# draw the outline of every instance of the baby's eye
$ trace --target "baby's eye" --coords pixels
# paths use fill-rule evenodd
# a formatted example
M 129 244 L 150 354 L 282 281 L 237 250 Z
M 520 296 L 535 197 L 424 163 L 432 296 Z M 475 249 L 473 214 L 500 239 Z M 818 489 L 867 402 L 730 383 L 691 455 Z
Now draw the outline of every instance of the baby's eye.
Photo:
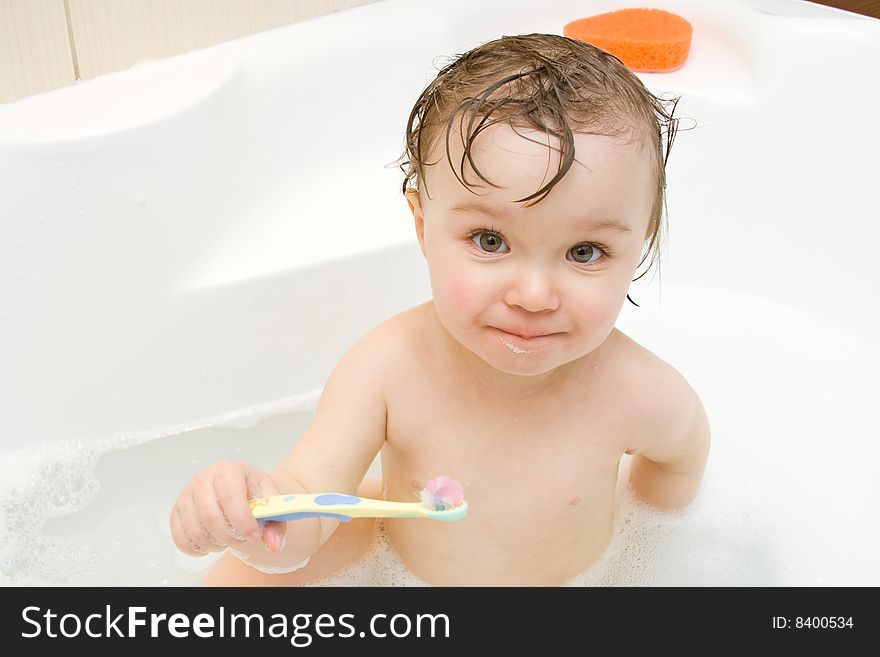
M 583 244 L 579 244 L 571 248 L 568 253 L 571 259 L 580 264 L 592 264 L 601 257 L 603 251 L 591 244 L 585 243 Z
M 500 235 L 489 232 L 481 231 L 471 235 L 471 240 L 479 250 L 489 253 L 504 253 L 509 250 Z

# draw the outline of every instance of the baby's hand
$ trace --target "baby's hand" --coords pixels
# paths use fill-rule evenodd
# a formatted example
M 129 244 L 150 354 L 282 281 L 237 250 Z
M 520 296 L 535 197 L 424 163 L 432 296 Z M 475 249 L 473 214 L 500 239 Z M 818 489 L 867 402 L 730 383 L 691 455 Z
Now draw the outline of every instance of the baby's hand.
M 233 461 L 225 461 L 210 466 L 198 473 L 181 492 L 171 513 L 170 522 L 174 543 L 184 553 L 194 556 L 202 556 L 210 552 L 217 552 L 231 546 L 237 553 L 252 554 L 256 552 L 276 554 L 282 550 L 287 522 L 265 522 L 262 529 L 252 514 L 249 499 L 279 494 L 274 482 L 266 472 L 246 464 Z

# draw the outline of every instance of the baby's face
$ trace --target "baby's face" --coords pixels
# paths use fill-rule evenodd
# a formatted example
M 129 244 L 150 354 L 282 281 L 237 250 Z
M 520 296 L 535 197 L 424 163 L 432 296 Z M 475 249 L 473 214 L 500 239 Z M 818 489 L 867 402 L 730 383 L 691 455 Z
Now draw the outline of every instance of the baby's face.
M 431 198 L 411 192 L 407 197 L 416 220 L 420 245 L 428 263 L 437 317 L 452 337 L 496 369 L 513 375 L 541 375 L 594 351 L 611 332 L 643 252 L 654 186 L 650 155 L 638 142 L 628 144 L 611 137 L 575 134 L 576 160 L 564 178 L 537 204 L 525 209 L 512 201 L 530 196 L 555 175 L 560 154 L 548 151 L 546 133 L 516 129 L 538 143 L 527 141 L 506 124 L 497 124 L 480 134 L 471 149 L 477 168 L 499 188 L 484 184 L 466 164 L 466 182 L 483 184 L 472 193 L 460 184 L 447 163 L 443 138 L 428 161 L 441 160 L 429 169 L 427 183 Z M 459 137 L 449 139 L 453 162 L 460 163 L 463 151 Z

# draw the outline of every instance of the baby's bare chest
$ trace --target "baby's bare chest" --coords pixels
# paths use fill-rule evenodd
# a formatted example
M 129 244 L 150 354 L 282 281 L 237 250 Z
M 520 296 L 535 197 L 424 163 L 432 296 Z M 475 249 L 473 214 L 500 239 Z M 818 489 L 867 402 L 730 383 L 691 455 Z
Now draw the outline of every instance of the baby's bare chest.
M 442 474 L 461 481 L 469 507 L 468 517 L 461 523 L 387 523 L 394 545 L 408 566 L 427 581 L 457 583 L 461 577 L 472 582 L 513 584 L 559 582 L 586 568 L 601 552 L 610 533 L 619 462 L 626 448 L 625 429 L 612 416 L 603 416 L 589 407 L 569 408 L 570 404 L 479 405 L 458 390 L 436 385 L 429 396 L 414 388 L 398 405 L 389 400 L 386 445 L 382 452 L 382 475 L 386 499 L 415 500 L 427 480 Z M 444 546 L 445 559 L 440 563 L 429 557 L 439 544 Z
M 627 424 L 618 413 L 602 411 L 608 405 L 601 399 L 579 399 L 575 396 L 542 401 L 515 399 L 491 402 L 460 387 L 436 382 L 408 387 L 398 400 L 389 399 L 383 474 L 385 480 L 403 500 L 421 488 L 429 478 L 442 474 L 462 481 L 468 497 L 483 496 L 494 504 L 529 504 L 529 500 L 558 507 L 575 507 L 582 501 L 609 494 L 615 480 L 620 459 L 628 446 Z

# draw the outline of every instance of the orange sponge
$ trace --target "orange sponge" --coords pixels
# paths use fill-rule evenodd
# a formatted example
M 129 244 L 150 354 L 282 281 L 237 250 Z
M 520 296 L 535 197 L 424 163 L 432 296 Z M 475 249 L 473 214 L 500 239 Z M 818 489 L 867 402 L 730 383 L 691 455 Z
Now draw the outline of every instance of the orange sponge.
M 632 70 L 644 72 L 665 72 L 678 69 L 683 65 L 688 55 L 693 30 L 690 22 L 675 14 L 658 9 L 635 8 L 621 10 L 580 19 L 566 24 L 563 33 L 567 37 L 587 42 L 616 56 Z

